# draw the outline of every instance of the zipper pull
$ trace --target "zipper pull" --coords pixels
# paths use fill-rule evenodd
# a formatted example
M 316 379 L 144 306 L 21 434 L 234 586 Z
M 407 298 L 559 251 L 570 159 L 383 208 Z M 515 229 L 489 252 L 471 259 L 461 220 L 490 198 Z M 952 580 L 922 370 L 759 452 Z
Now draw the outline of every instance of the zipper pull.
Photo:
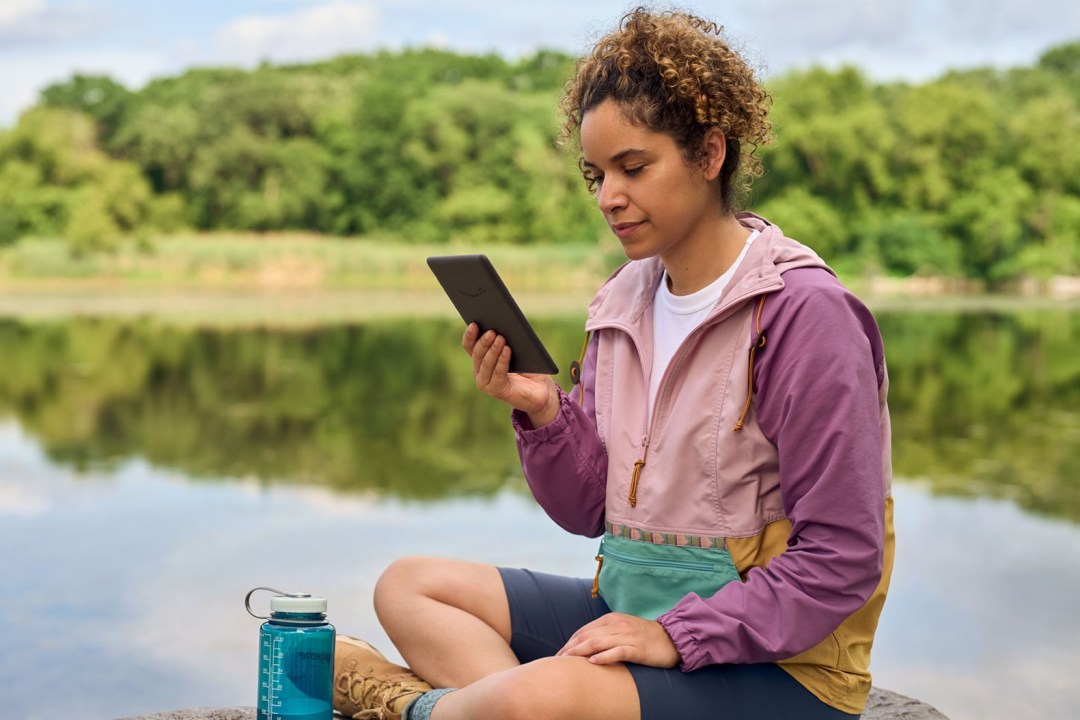
M 593 581 L 591 593 L 592 598 L 598 598 L 599 594 L 599 579 L 604 557 L 602 554 L 598 554 L 595 558 L 598 564 L 596 572 Z
M 644 460 L 639 460 L 634 463 L 634 468 L 630 490 L 629 501 L 631 507 L 636 507 L 637 503 L 637 490 L 642 468 L 647 464 Z

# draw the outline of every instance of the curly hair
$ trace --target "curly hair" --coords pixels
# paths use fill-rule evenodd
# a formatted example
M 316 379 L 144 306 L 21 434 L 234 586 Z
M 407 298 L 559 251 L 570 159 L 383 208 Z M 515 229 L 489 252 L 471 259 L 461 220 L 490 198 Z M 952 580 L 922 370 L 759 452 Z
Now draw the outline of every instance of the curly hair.
M 560 105 L 565 117 L 561 134 L 562 145 L 578 137 L 583 116 L 608 99 L 617 103 L 632 123 L 671 136 L 690 164 L 702 158 L 704 137 L 711 128 L 718 128 L 726 138 L 727 154 L 718 179 L 725 211 L 731 211 L 744 200 L 753 178 L 762 175 L 762 165 L 754 150 L 771 142 L 771 124 L 767 118 L 771 100 L 748 65 L 722 38 L 723 28 L 710 21 L 678 11 L 652 12 L 640 6 L 623 17 L 618 28 L 597 42 L 591 52 L 578 61 L 575 75 L 568 83 Z M 587 186 L 594 191 L 594 184 L 579 160 Z

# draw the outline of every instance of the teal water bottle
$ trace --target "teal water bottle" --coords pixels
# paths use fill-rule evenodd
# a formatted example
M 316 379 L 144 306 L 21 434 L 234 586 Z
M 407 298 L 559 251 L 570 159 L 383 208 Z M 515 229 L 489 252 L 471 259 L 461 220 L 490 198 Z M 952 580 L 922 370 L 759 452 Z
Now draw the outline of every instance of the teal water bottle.
M 304 593 L 291 593 L 261 587 L 251 590 L 244 601 L 249 614 L 266 621 L 260 627 L 259 648 L 257 720 L 331 720 L 333 716 L 332 704 L 335 630 L 326 619 L 327 600 Z M 251 595 L 260 589 L 275 593 L 270 600 L 270 616 L 255 615 L 250 606 Z

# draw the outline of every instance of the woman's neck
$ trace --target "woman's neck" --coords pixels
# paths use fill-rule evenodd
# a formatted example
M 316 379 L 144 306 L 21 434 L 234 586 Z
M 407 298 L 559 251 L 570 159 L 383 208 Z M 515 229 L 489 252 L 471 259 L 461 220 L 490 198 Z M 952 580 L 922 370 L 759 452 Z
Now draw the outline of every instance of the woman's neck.
M 675 295 L 687 295 L 705 287 L 722 275 L 737 260 L 750 233 L 732 214 L 725 214 L 694 238 L 689 238 L 670 253 L 661 257 L 667 273 L 669 290 Z

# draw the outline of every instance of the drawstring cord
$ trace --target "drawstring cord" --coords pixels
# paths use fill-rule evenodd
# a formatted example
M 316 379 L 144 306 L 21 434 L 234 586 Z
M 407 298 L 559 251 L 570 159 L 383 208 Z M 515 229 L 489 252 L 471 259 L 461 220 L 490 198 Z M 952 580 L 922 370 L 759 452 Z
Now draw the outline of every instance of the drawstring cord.
M 635 460 L 629 497 L 628 499 L 631 507 L 636 507 L 637 503 L 637 492 L 641 471 L 646 464 L 646 463 L 643 459 L 636 461 Z
M 759 348 L 764 348 L 766 344 L 766 337 L 761 328 L 761 318 L 766 295 L 762 295 L 759 301 L 756 316 L 756 341 L 750 346 L 747 382 L 747 396 L 743 410 L 732 430 L 734 432 L 740 431 L 749 412 L 752 400 L 753 386 L 753 372 L 756 353 Z
M 595 599 L 599 596 L 599 580 L 604 558 L 603 554 L 599 554 L 594 558 L 597 562 L 597 569 L 593 581 L 591 593 L 591 597 Z

